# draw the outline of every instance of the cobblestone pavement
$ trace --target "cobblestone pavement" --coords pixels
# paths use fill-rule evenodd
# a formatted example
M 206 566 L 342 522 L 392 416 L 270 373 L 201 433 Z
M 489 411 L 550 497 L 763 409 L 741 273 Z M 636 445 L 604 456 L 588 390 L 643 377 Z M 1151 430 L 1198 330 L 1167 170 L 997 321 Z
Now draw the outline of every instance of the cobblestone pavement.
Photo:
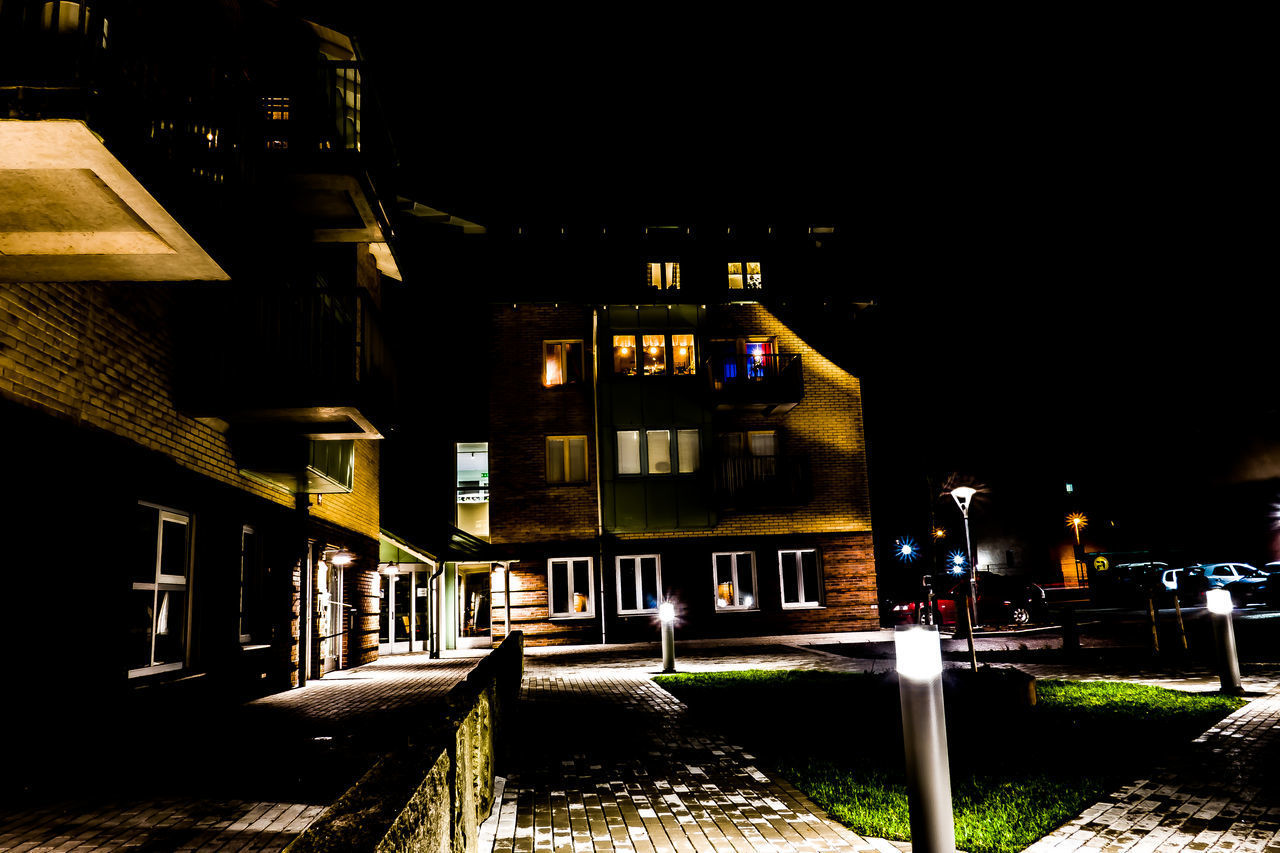
M 653 646 L 638 647 L 530 649 L 526 661 L 522 741 L 538 745 L 518 760 L 486 830 L 484 850 L 505 853 L 548 850 L 597 851 L 806 851 L 851 850 L 891 853 L 910 850 L 909 844 L 859 836 L 838 825 L 785 781 L 768 779 L 748 753 L 715 734 L 692 727 L 683 704 L 648 679 L 661 668 Z M 1180 761 L 1124 788 L 1028 849 L 1066 853 L 1083 848 L 1111 853 L 1253 851 L 1280 853 L 1280 797 L 1273 784 L 1280 716 L 1280 668 L 1256 668 L 1244 678 L 1246 691 L 1261 696 L 1204 734 Z M 763 638 L 750 643 L 707 641 L 680 644 L 677 668 L 685 672 L 759 668 L 885 671 L 893 663 L 878 645 L 891 642 L 891 632 L 860 635 Z M 1125 680 L 1187 690 L 1218 690 L 1217 675 L 1190 665 L 1170 674 L 1132 665 L 1114 673 L 1095 663 L 1018 664 L 1040 678 Z M 979 651 L 1023 650 L 1026 641 L 989 637 L 978 641 Z M 964 642 L 950 639 L 943 644 L 953 654 L 964 650 Z M 948 660 L 947 667 L 967 666 L 963 660 Z
M 131 850 L 135 853 L 177 853 L 181 851 L 280 851 L 372 763 L 373 755 L 395 745 L 474 665 L 477 658 L 430 660 L 422 655 L 393 657 L 307 683 L 307 687 L 267 697 L 202 720 L 197 709 L 151 741 L 86 752 L 66 772 L 67 783 L 51 790 L 40 789 L 0 804 L 0 852 Z
M 661 668 L 652 647 L 601 651 L 578 649 L 531 649 L 527 655 L 518 741 L 523 745 L 489 828 L 494 853 L 521 853 L 538 850 L 746 853 L 754 851 L 899 851 L 889 842 L 861 837 L 830 820 L 801 793 L 785 782 L 771 780 L 755 766 L 751 755 L 712 732 L 700 731 L 688 722 L 685 705 L 649 679 Z M 781 644 L 775 641 L 744 647 L 683 646 L 677 666 L 682 672 L 755 668 L 863 669 L 861 661 Z

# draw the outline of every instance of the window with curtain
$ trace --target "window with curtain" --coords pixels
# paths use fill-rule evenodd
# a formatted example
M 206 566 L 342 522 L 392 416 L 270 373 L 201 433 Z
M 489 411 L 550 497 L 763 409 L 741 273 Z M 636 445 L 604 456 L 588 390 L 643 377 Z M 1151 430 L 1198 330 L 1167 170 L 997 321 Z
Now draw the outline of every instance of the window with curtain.
M 666 339 L 664 334 L 647 334 L 642 336 L 643 348 L 643 375 L 658 375 L 666 373 Z
M 614 373 L 620 375 L 635 375 L 637 371 L 636 340 L 634 335 L 613 335 L 613 353 Z
M 564 341 L 543 341 L 544 358 L 543 383 L 545 387 L 552 387 L 580 383 L 583 378 L 583 345 L 581 340 L 568 340 Z
M 546 477 L 548 483 L 564 483 L 585 482 L 587 478 L 587 443 L 586 436 L 549 436 L 546 440 Z
M 690 334 L 671 334 L 672 360 L 672 375 L 691 375 L 696 373 L 696 365 L 694 343 L 694 336 Z

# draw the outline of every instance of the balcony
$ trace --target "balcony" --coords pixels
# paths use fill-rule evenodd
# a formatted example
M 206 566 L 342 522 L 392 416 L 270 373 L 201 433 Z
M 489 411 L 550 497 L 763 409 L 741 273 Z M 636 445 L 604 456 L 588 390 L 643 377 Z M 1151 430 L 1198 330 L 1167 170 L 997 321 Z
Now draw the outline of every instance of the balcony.
M 800 354 L 773 353 L 769 354 L 746 354 L 714 356 L 709 360 L 706 371 L 710 379 L 713 398 L 717 409 L 723 410 L 738 409 L 762 410 L 767 414 L 786 413 L 804 398 L 804 379 Z
M 808 457 L 799 455 L 773 455 L 769 456 L 727 456 L 720 459 L 715 469 L 715 492 L 722 509 L 746 509 L 795 506 L 807 503 L 811 496 L 811 484 Z
M 181 343 L 184 355 L 180 393 L 183 409 L 193 416 L 214 418 L 255 431 L 313 440 L 380 439 L 397 400 L 397 381 L 393 361 L 384 340 L 379 313 L 366 290 L 355 288 L 340 290 L 309 286 L 299 287 L 217 289 L 191 294 L 183 301 Z

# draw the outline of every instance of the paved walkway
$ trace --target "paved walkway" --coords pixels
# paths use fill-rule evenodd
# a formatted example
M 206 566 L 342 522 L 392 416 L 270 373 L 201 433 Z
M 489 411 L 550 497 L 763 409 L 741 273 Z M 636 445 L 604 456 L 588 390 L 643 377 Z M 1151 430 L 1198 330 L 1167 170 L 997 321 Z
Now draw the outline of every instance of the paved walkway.
M 307 686 L 203 717 L 197 708 L 182 719 L 156 722 L 161 733 L 150 740 L 89 745 L 63 768 L 64 783 L 0 803 L 0 852 L 131 850 L 135 853 L 174 853 L 186 851 L 280 851 L 372 764 L 376 755 L 401 743 L 410 729 L 474 666 L 477 658 L 433 660 L 417 656 L 385 658 L 370 665 L 309 682 Z
M 656 645 L 528 649 L 519 741 L 528 747 L 513 769 L 486 830 L 487 850 L 509 853 L 537 850 L 746 853 L 750 851 L 869 851 L 897 853 L 910 845 L 858 836 L 829 820 L 796 789 L 761 772 L 752 755 L 713 732 L 697 729 L 681 703 L 649 679 L 661 667 Z M 67 786 L 0 803 L 0 851 L 279 851 L 323 810 L 378 752 L 392 748 L 476 662 L 470 655 L 435 661 L 412 654 L 388 659 L 243 706 L 231 718 L 181 722 L 173 738 L 87 755 L 67 773 Z M 1280 733 L 1280 669 L 1253 669 L 1246 676 L 1246 689 L 1267 693 L 1205 734 L 1187 756 L 1113 794 L 1032 847 L 1036 853 L 1067 853 L 1082 848 L 1110 853 L 1280 852 Z M 679 643 L 677 666 L 682 671 L 775 668 L 882 670 L 891 667 L 891 632 L 856 635 L 823 635 Z M 1129 665 L 1119 677 L 1186 689 L 1217 690 L 1216 676 L 1193 668 L 1169 674 Z M 1038 677 L 1115 678 L 1115 665 L 1019 662 Z M 1016 655 L 1054 642 L 1032 635 L 978 640 L 980 651 Z M 964 666 L 961 641 L 947 641 L 951 666 Z

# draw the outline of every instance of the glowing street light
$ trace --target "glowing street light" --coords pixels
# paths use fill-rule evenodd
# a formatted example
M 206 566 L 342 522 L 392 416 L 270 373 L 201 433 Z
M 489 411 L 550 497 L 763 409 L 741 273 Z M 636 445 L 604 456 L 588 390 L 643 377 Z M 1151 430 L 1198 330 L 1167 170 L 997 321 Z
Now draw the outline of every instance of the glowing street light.
M 670 673 L 675 671 L 674 624 L 675 618 L 675 611 L 674 604 L 669 601 L 664 601 L 659 605 L 658 614 L 661 627 L 661 642 L 664 673 Z
M 1219 663 L 1220 692 L 1236 695 L 1243 693 L 1239 670 L 1237 653 L 1232 622 L 1233 602 L 1229 591 L 1222 588 L 1208 589 L 1205 594 L 1206 606 L 1210 613 L 1214 628 Z
M 959 486 L 951 489 L 951 494 L 963 515 L 966 539 L 966 553 L 969 565 L 969 593 L 968 600 L 965 604 L 965 620 L 967 624 L 966 631 L 971 661 L 971 668 L 976 672 L 976 652 L 974 646 L 973 627 L 976 620 L 976 565 L 973 557 L 969 525 L 969 509 L 973 496 L 978 492 L 975 488 L 967 486 Z
M 903 537 L 897 541 L 897 548 L 896 552 L 899 558 L 906 562 L 911 562 L 919 555 L 919 551 L 911 538 L 907 537 Z
M 1081 544 L 1080 533 L 1080 529 L 1087 526 L 1088 521 L 1085 515 L 1077 512 L 1069 514 L 1066 518 L 1066 525 L 1074 529 L 1077 546 Z
M 911 848 L 920 853 L 956 853 L 941 673 L 942 669 L 939 634 L 934 627 L 912 626 L 896 630 L 894 635 L 901 708 L 908 789 Z

